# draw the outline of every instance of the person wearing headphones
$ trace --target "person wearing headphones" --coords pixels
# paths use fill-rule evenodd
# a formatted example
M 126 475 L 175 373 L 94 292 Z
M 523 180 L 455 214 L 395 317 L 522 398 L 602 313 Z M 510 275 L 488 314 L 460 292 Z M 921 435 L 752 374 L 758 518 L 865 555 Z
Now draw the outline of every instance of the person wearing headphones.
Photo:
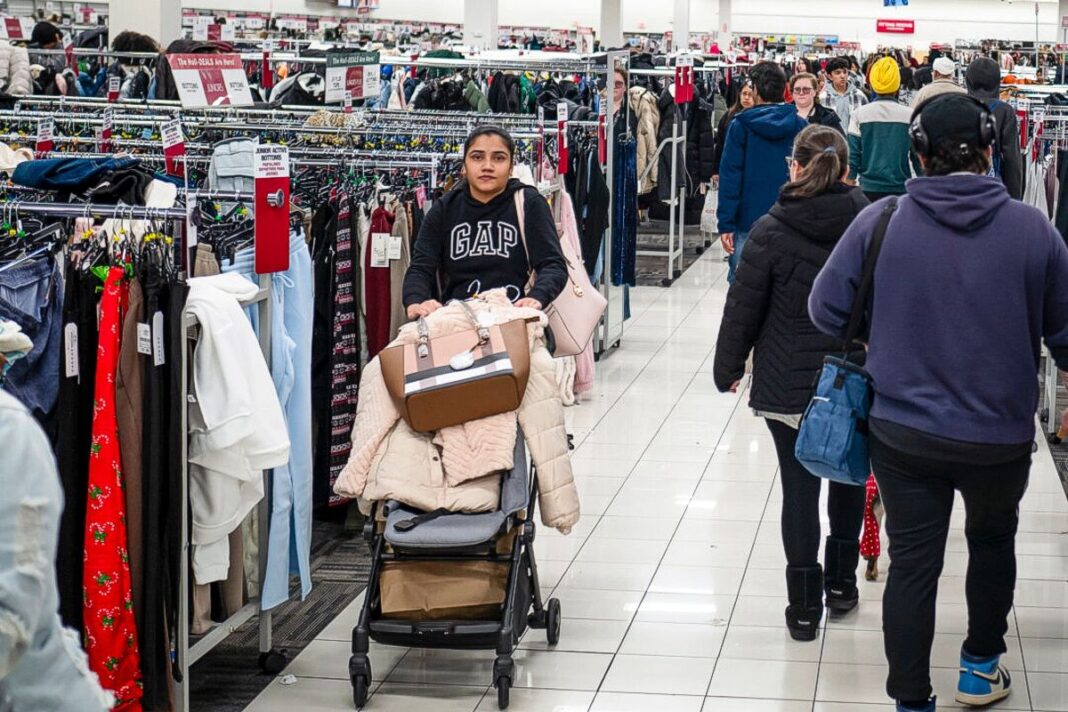
M 873 379 L 874 395 L 868 425 L 872 467 L 885 507 L 891 563 L 883 601 L 884 643 L 889 664 L 888 691 L 900 710 L 935 710 L 929 673 L 938 586 L 956 490 L 961 493 L 966 507 L 968 635 L 961 649 L 957 701 L 966 705 L 989 705 L 1010 695 L 1012 678 L 1001 662 L 1016 579 L 1015 539 L 1019 504 L 1027 486 L 1035 431 L 1040 343 L 1043 338 L 1060 368 L 1068 367 L 1068 248 L 1044 213 L 1011 198 L 1002 180 L 988 174 L 997 125 L 987 105 L 968 96 L 953 94 L 937 97 L 915 109 L 909 129 L 912 145 L 922 164 L 924 177 L 909 180 L 905 196 L 883 199 L 861 212 L 834 250 L 814 284 L 808 303 L 811 320 L 821 331 L 843 339 L 875 227 L 884 209 L 896 203 L 874 271 L 874 296 L 869 305 L 866 367 Z M 1013 249 L 1005 250 L 1005 235 L 1013 236 Z

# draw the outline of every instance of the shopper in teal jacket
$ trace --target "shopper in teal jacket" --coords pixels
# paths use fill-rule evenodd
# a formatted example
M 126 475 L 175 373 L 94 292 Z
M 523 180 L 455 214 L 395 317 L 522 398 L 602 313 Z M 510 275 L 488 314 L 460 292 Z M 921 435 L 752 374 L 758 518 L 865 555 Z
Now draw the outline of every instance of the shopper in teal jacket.
M 909 131 L 912 110 L 897 101 L 900 87 L 900 70 L 896 61 L 891 57 L 884 57 L 874 64 L 870 72 L 869 81 L 876 95 L 875 100 L 853 111 L 848 132 L 850 155 L 850 178 L 857 180 L 871 203 L 886 196 L 905 194 L 905 182 L 915 175 L 921 175 L 919 163 L 912 152 Z

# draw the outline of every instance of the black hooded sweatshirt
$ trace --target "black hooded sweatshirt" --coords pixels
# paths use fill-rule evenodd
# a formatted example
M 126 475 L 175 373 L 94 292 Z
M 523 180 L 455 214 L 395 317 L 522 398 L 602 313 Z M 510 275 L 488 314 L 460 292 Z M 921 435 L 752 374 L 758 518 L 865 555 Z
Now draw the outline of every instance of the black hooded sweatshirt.
M 749 351 L 755 348 L 750 407 L 760 411 L 791 415 L 803 413 L 812 395 L 814 383 L 826 355 L 841 351 L 842 342 L 819 331 L 808 316 L 808 298 L 817 275 L 855 216 L 869 204 L 860 189 L 836 183 L 829 191 L 812 198 L 794 198 L 783 196 L 752 226 L 735 280 L 730 288 L 716 346 L 713 373 L 718 390 L 725 391 L 743 376 Z
M 522 297 L 532 269 L 537 275 L 535 283 L 526 295 L 547 306 L 560 294 L 567 282 L 567 269 L 553 217 L 547 202 L 536 189 L 512 178 L 503 192 L 484 205 L 472 197 L 465 182 L 435 202 L 424 219 L 413 247 L 411 263 L 404 280 L 403 303 L 407 306 L 436 298 L 444 303 L 454 299 L 465 299 L 496 288 L 507 288 L 513 302 Z M 520 189 L 524 195 L 526 251 L 519 230 L 514 195 Z
M 973 61 L 966 71 L 966 82 L 968 94 L 982 102 L 991 109 L 995 119 L 998 133 L 996 150 L 1001 154 L 1001 179 L 1012 198 L 1018 200 L 1022 199 L 1024 186 L 1022 154 L 1020 148 L 1019 125 L 1015 109 L 1006 102 L 999 100 L 1001 80 L 1001 71 L 999 65 L 990 58 L 983 57 Z

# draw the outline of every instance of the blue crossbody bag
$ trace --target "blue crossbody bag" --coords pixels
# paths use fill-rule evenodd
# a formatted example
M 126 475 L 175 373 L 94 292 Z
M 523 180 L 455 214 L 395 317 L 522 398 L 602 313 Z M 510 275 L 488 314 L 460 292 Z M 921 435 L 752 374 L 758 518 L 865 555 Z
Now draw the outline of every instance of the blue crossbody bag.
M 892 198 L 884 207 L 865 258 L 861 281 L 856 294 L 841 357 L 830 355 L 825 358 L 815 391 L 802 420 L 795 449 L 795 457 L 815 476 L 849 485 L 864 486 L 870 473 L 868 433 L 868 420 L 872 397 L 871 377 L 863 368 L 848 361 L 848 355 L 859 334 L 873 289 L 875 266 L 884 241 L 890 220 L 897 206 L 897 198 Z

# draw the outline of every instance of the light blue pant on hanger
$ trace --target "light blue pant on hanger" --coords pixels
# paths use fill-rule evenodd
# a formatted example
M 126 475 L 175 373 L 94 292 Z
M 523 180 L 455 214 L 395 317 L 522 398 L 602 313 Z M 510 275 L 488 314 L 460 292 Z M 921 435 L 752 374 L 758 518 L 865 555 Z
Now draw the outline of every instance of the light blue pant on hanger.
M 310 556 L 312 517 L 311 351 L 314 302 L 314 279 L 311 258 L 302 233 L 298 231 L 290 234 L 290 265 L 286 272 L 272 274 L 271 364 L 273 379 L 286 420 L 290 441 L 290 459 L 288 464 L 273 471 L 271 494 L 272 509 L 267 570 L 262 575 L 262 608 L 269 609 L 289 600 L 289 575 L 300 576 L 302 599 L 311 591 Z M 222 272 L 237 272 L 258 283 L 254 268 L 254 251 L 250 248 L 237 253 L 233 264 L 223 261 Z M 258 331 L 258 310 L 248 309 L 254 328 Z

